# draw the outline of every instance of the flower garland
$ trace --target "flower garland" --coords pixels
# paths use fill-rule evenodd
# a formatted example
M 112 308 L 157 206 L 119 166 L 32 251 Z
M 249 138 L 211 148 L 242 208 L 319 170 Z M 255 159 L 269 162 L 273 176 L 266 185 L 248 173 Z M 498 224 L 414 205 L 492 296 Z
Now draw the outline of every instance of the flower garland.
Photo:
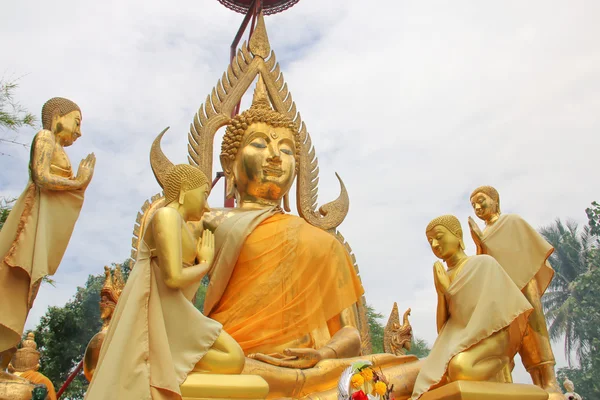
M 374 370 L 370 362 L 357 362 L 345 370 L 340 379 L 338 386 L 338 398 L 341 400 L 394 400 L 391 395 L 393 388 L 382 373 Z

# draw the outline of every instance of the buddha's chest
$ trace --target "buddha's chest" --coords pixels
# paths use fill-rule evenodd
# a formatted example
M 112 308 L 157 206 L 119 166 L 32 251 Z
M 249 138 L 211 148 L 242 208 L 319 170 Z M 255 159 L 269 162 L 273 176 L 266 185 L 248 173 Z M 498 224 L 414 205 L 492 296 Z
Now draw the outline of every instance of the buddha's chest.
M 54 150 L 52 154 L 51 163 L 51 173 L 62 176 L 69 177 L 72 175 L 72 167 L 69 159 L 67 155 L 62 146 L 56 144 Z

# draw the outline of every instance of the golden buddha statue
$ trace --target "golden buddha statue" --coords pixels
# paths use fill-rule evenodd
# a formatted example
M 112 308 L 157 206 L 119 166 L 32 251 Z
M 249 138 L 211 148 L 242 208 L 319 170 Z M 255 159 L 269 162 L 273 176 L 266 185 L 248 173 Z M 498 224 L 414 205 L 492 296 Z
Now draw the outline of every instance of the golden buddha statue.
M 534 309 L 529 318 L 528 325 L 519 353 L 524 366 L 531 376 L 534 383 L 551 394 L 557 394 L 556 398 L 563 398 L 554 371 L 555 362 L 541 301 L 542 296 L 553 278 L 554 272 L 547 260 L 554 249 L 541 235 L 517 214 L 501 214 L 499 194 L 492 186 L 483 186 L 474 190 L 469 199 L 477 217 L 485 222 L 486 226 L 483 233 L 470 216 L 469 223 L 471 234 L 476 245 L 478 254 L 488 254 L 496 259 L 523 293 Z
M 34 333 L 30 332 L 22 343 L 22 347 L 16 351 L 8 368 L 10 372 L 29 381 L 30 382 L 37 385 L 41 384 L 45 386 L 47 390 L 47 400 L 57 400 L 55 389 L 53 383 L 45 376 L 38 372 L 39 366 L 40 354 L 37 349 L 37 345 L 35 341 Z
M 454 382 L 462 381 L 505 382 L 504 374 L 516 352 L 526 326 L 526 320 L 532 309 L 529 303 L 518 288 L 495 259 L 489 256 L 481 255 L 469 257 L 465 254 L 462 228 L 457 218 L 449 214 L 433 219 L 426 228 L 426 235 L 434 255 L 446 262 L 447 270 L 438 260 L 434 265 L 434 282 L 438 297 L 437 316 L 438 337 L 422 367 L 415 384 L 412 399 L 427 398 L 451 398 L 431 394 L 424 396 L 429 391 Z M 504 399 L 525 399 L 531 393 L 541 399 L 548 398 L 545 392 L 531 385 L 519 385 L 523 390 L 516 396 L 500 397 Z M 505 386 L 497 386 L 498 392 L 505 392 Z
M 88 382 L 91 381 L 94 372 L 97 365 L 102 345 L 107 332 L 117 303 L 124 286 L 121 272 L 120 265 L 117 265 L 114 272 L 114 278 L 109 267 L 105 265 L 105 281 L 100 293 L 100 317 L 103 322 L 101 331 L 92 337 L 86 349 L 83 366 L 84 374 Z
M 563 382 L 563 386 L 567 393 L 565 393 L 565 398 L 568 400 L 583 400 L 581 396 L 579 394 L 575 393 L 575 390 L 573 382 L 566 377 L 565 378 Z
M 173 165 L 162 153 L 159 143 L 166 129 L 153 142 L 150 159 L 153 171 L 165 194 L 165 205 L 156 210 L 143 228 L 137 259 L 120 297 L 102 346 L 97 366 L 86 394 L 86 400 L 150 398 L 154 399 L 197 398 L 200 394 L 181 386 L 189 376 L 197 383 L 199 378 L 193 374 L 240 374 L 244 366 L 245 358 L 238 344 L 222 328 L 220 323 L 204 316 L 191 302 L 203 278 L 209 270 L 214 257 L 214 235 L 207 229 L 197 238 L 185 223 L 199 220 L 208 209 L 207 199 L 210 189 L 209 182 L 202 170 L 189 165 Z M 254 379 L 230 380 L 237 391 L 243 390 L 253 398 L 264 398 L 269 387 L 259 376 Z M 223 379 L 216 375 L 211 375 L 203 381 Z M 205 389 L 202 398 L 208 397 Z
M 54 274 L 62 259 L 83 203 L 84 193 L 93 175 L 95 160 L 93 152 L 81 161 L 76 176 L 64 148 L 73 144 L 81 135 L 80 128 L 82 117 L 79 107 L 72 101 L 62 98 L 53 98 L 46 102 L 42 109 L 43 129 L 35 135 L 32 143 L 29 168 L 30 178 L 26 188 L 15 204 L 0 233 L 0 291 L 3 299 L 0 303 L 0 380 L 6 376 L 5 370 L 17 345 L 21 338 L 28 313 L 33 304 L 43 277 Z
M 336 229 L 346 216 L 349 205 L 347 192 L 341 181 L 341 195 L 335 201 L 316 208 L 318 165 L 305 124 L 301 121 L 269 45 L 262 15 L 258 15 L 256 28 L 248 46 L 244 44 L 225 74 L 194 118 L 189 137 L 190 163 L 199 167 L 208 176 L 212 176 L 214 134 L 219 128 L 226 126 L 220 157 L 226 180 L 227 195 L 237 200 L 237 208 L 211 209 L 195 229 L 200 232 L 206 229 L 214 231 L 216 255 L 208 274 L 210 278 L 204 305 L 204 314 L 223 324 L 223 328 L 238 342 L 247 358 L 242 374 L 259 375 L 269 383 L 269 398 L 336 399 L 339 376 L 347 367 L 360 360 L 370 361 L 376 368 L 381 368 L 394 385 L 394 396 L 399 400 L 410 396 L 420 363 L 415 356 L 370 355 L 369 329 L 366 321 L 363 292 L 355 262 L 343 238 Z M 167 201 L 157 196 L 144 205 L 134 230 L 134 254 L 139 254 L 144 227 L 151 215 Z M 255 79 L 258 78 L 251 108 L 231 118 L 232 110 Z M 284 213 L 290 209 L 287 195 L 296 181 L 299 217 Z M 189 378 L 182 387 L 195 387 Z

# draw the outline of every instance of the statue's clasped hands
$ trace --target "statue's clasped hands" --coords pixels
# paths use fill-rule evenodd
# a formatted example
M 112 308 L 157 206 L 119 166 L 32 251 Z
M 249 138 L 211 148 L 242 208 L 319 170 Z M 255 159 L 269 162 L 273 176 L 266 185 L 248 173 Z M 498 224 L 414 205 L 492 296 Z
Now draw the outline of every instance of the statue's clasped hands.
M 477 224 L 473 219 L 473 218 L 469 216 L 468 218 L 468 222 L 470 229 L 471 235 L 476 246 L 477 250 L 477 254 L 482 254 L 483 252 L 483 247 L 482 238 L 483 234 L 481 230 Z
M 434 276 L 434 281 L 436 290 L 439 295 L 445 295 L 447 292 L 450 285 L 450 280 L 443 265 L 440 261 L 436 261 L 433 268 Z
M 202 238 L 198 240 L 196 255 L 197 262 L 201 264 L 206 264 L 210 265 L 213 261 L 215 252 L 215 243 L 214 234 L 209 230 L 207 229 L 203 231 Z
M 96 161 L 95 153 L 91 153 L 85 158 L 80 162 L 75 180 L 81 184 L 80 188 L 83 189 L 87 188 L 92 178 Z

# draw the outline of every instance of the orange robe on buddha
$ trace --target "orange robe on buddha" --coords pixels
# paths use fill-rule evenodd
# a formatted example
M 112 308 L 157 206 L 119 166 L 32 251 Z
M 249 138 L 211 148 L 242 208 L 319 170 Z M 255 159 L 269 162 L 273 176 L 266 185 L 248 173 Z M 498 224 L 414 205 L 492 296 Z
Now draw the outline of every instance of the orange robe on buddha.
M 215 232 L 217 251 L 205 302 L 205 315 L 223 324 L 223 328 L 239 343 L 245 354 L 257 353 L 281 352 L 282 347 L 301 337 L 310 336 L 309 340 L 293 346 L 320 348 L 336 333 L 327 331 L 327 322 L 358 301 L 364 291 L 348 253 L 340 242 L 332 235 L 307 223 L 301 218 L 268 210 L 242 212 L 223 222 Z

